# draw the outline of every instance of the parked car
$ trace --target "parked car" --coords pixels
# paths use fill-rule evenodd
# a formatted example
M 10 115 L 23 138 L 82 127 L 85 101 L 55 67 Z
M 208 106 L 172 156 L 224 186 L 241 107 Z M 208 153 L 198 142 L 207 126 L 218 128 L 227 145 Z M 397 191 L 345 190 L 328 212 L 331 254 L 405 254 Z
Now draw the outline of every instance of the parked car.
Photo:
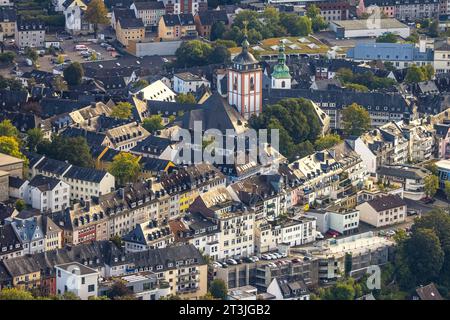
M 388 230 L 386 233 L 387 236 L 394 236 L 396 233 L 396 231 L 392 230 Z
M 272 260 L 272 257 L 267 254 L 263 254 L 262 256 L 261 254 L 261 259 L 266 260 Z
M 276 255 L 272 254 L 267 254 L 272 258 L 270 259 L 274 260 L 278 258 Z
M 233 265 L 237 265 L 238 264 L 236 260 L 232 259 L 227 259 L 225 262 L 228 264 Z
M 297 263 L 301 262 L 301 260 L 297 258 L 295 258 L 291 260 L 293 263 Z
M 254 262 L 260 261 L 258 260 L 260 259 L 256 256 L 253 256 L 250 258 L 252 258 Z
M 407 211 L 407 216 L 411 216 L 419 214 L 418 213 L 416 210 L 410 209 L 408 210 Z
M 320 240 L 325 238 L 324 237 L 322 233 L 318 232 L 316 232 L 316 240 Z
M 425 204 L 430 204 L 434 203 L 435 199 L 430 197 L 425 197 L 421 199 L 421 203 L 422 202 Z

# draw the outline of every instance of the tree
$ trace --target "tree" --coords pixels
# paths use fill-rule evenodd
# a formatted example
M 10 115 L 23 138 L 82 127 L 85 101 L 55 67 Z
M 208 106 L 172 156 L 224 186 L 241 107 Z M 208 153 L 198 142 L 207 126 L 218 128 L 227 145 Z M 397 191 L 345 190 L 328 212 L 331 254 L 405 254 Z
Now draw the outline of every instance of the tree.
M 141 79 L 136 82 L 132 84 L 132 88 L 135 89 L 139 89 L 147 87 L 149 85 L 148 81 L 144 79 Z
M 405 82 L 408 83 L 416 83 L 421 82 L 426 80 L 426 76 L 422 68 L 419 67 L 415 65 L 412 65 L 408 70 L 405 78 Z
M 392 33 L 388 32 L 386 33 L 385 33 L 376 38 L 376 42 L 381 43 L 396 43 L 398 39 L 396 35 Z
M 3 153 L 14 157 L 19 158 L 24 160 L 24 166 L 28 166 L 28 159 L 21 152 L 19 148 L 19 144 L 16 138 L 7 136 L 0 136 L 0 153 Z
M 116 104 L 112 109 L 111 117 L 113 117 L 121 119 L 128 119 L 131 117 L 132 113 L 133 106 L 128 102 L 120 102 Z
M 280 145 L 280 152 L 290 160 L 294 160 L 298 157 L 301 157 L 314 152 L 314 147 L 310 141 L 314 142 L 321 133 L 322 129 L 320 122 L 311 101 L 300 98 L 298 99 L 283 99 L 272 105 L 268 105 L 258 117 L 251 117 L 249 123 L 254 130 L 263 129 L 278 129 Z
M 89 146 L 85 138 L 81 136 L 75 137 L 53 136 L 51 142 L 47 140 L 43 140 L 37 147 L 37 152 L 45 155 L 50 158 L 63 161 L 67 161 L 72 164 L 83 167 L 94 167 L 94 162 L 90 150 Z
M 371 124 L 370 116 L 367 110 L 361 106 L 355 103 L 343 108 L 342 115 L 343 129 L 346 135 L 359 136 L 370 128 Z
M 109 169 L 110 173 L 118 180 L 118 184 L 121 185 L 128 182 L 135 181 L 139 174 L 140 170 L 139 158 L 132 155 L 131 153 L 122 152 L 114 157 Z
M 227 290 L 227 286 L 225 282 L 221 279 L 216 279 L 210 282 L 209 291 L 213 297 L 218 299 L 225 300 L 228 294 Z
M 34 129 L 29 129 L 27 132 L 27 146 L 30 151 L 36 151 L 37 146 L 44 140 L 44 136 L 43 131 L 39 128 L 32 128 Z
M 425 76 L 426 81 L 427 80 L 431 80 L 433 77 L 435 73 L 435 71 L 432 65 L 430 64 L 428 64 L 424 66 L 421 66 L 421 69 Z
M 446 196 L 447 200 L 449 203 L 450 206 L 450 181 L 445 181 L 444 186 L 444 192 Z
M 84 76 L 84 72 L 83 68 L 79 62 L 73 62 L 72 64 L 65 69 L 64 68 L 63 74 L 64 78 L 68 84 L 69 86 L 77 85 L 81 84 L 83 76 Z M 93 1 L 97 1 L 99 0 L 95 0 Z
M 0 89 L 8 89 L 12 91 L 19 91 L 24 90 L 24 89 L 21 82 L 17 80 L 13 79 L 5 78 L 4 77 L 0 75 Z
M 312 4 L 313 5 L 308 6 L 306 14 L 311 19 L 320 15 L 320 7 L 319 9 L 316 5 Z
M 73 292 L 69 291 L 68 291 L 66 292 L 61 296 L 61 300 L 80 300 L 82 299 Z
M 34 300 L 34 298 L 30 292 L 16 288 L 3 288 L 0 292 L 0 300 Z
M 9 119 L 6 119 L 1 122 L 0 123 L 0 136 L 4 136 L 17 138 L 18 140 L 19 133 L 18 129 L 15 127 Z
M 126 286 L 123 282 L 119 281 L 115 281 L 111 287 L 111 288 L 108 293 L 108 297 L 111 299 L 118 300 L 116 299 L 121 298 L 127 296 L 132 296 L 133 294 L 132 290 Z
M 26 47 L 25 50 L 25 56 L 31 60 L 34 64 L 37 61 L 39 56 L 38 55 L 35 49 L 28 47 Z
M 111 241 L 115 244 L 117 248 L 122 248 L 122 244 L 123 244 L 122 238 L 118 235 L 115 235 L 111 237 L 110 241 Z
M 176 96 L 176 100 L 178 103 L 189 104 L 195 104 L 196 102 L 195 96 L 191 93 L 186 93 L 188 94 L 181 93 Z
M 18 199 L 17 201 L 16 199 L 15 206 L 16 210 L 20 211 L 19 212 L 25 209 L 26 208 L 26 204 L 24 200 L 22 199 Z
M 288 14 L 282 13 L 280 16 L 280 22 L 283 27 L 293 36 L 306 36 L 312 33 L 312 24 L 311 20 L 307 17 L 303 16 L 302 17 L 295 14 Z
M 316 150 L 321 150 L 330 148 L 334 146 L 342 141 L 339 135 L 335 134 L 328 134 L 316 140 L 315 145 Z
M 15 58 L 15 54 L 12 52 L 5 52 L 0 54 L 0 63 L 7 64 L 9 64 L 13 62 Z
M 162 117 L 159 115 L 153 115 L 148 118 L 145 118 L 142 125 L 148 132 L 153 133 L 158 130 L 160 130 L 164 128 L 164 127 L 162 124 Z
M 439 36 L 439 21 L 437 20 L 433 20 L 430 24 L 428 28 L 428 32 L 427 33 L 429 37 L 435 38 Z
M 183 42 L 180 47 L 176 50 L 175 54 L 177 59 L 176 64 L 180 67 L 184 67 L 199 66 L 207 64 L 210 55 L 212 51 L 212 46 L 209 44 L 199 40 L 193 40 L 191 41 Z
M 406 240 L 405 245 L 405 256 L 410 270 L 415 276 L 419 284 L 426 284 L 432 281 L 436 281 L 444 262 L 444 253 L 442 250 L 439 239 L 434 231 L 430 229 L 419 228 L 414 231 L 409 239 Z
M 210 40 L 213 41 L 217 40 L 218 39 L 222 39 L 224 34 L 226 30 L 225 24 L 221 21 L 215 21 L 211 27 Z
M 87 8 L 85 12 L 84 17 L 86 21 L 94 25 L 94 29 L 95 37 L 97 37 L 98 25 L 101 24 L 108 24 L 109 22 L 108 18 L 107 17 L 108 12 L 106 7 L 103 1 L 101 0 L 92 0 L 87 6 Z
M 212 52 L 209 54 L 208 58 L 208 62 L 211 64 L 218 64 L 229 63 L 230 61 L 230 53 L 226 47 L 222 45 L 215 45 L 213 48 Z
M 358 297 L 361 296 L 362 292 L 361 286 L 355 282 L 354 278 L 347 278 L 343 280 L 340 280 L 333 286 L 319 291 L 319 295 L 322 300 L 353 300 Z
M 64 91 L 68 89 L 67 84 L 64 80 L 64 78 L 59 75 L 58 75 L 54 77 L 52 83 L 53 88 L 57 91 Z
M 428 175 L 424 180 L 424 189 L 425 193 L 427 196 L 433 198 L 436 193 L 439 187 L 439 179 L 437 176 L 433 175 Z
M 59 64 L 61 64 L 65 62 L 65 60 L 63 55 L 58 55 L 57 60 L 56 58 L 56 63 Z

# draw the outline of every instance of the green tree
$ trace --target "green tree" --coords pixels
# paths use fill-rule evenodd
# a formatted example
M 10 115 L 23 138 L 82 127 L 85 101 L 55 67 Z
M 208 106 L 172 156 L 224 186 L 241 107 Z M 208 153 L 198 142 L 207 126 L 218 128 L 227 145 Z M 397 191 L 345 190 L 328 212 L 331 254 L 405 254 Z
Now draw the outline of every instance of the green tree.
M 13 62 L 15 58 L 15 54 L 12 52 L 5 52 L 0 54 L 0 63 L 7 64 L 9 64 Z
M 431 80 L 433 77 L 435 73 L 435 71 L 432 65 L 430 64 L 428 64 L 424 66 L 421 66 L 421 69 L 425 76 L 425 80 Z
M 132 88 L 135 89 L 139 89 L 147 87 L 149 85 L 148 81 L 144 79 L 141 79 L 137 81 L 138 82 L 133 83 Z
M 74 62 L 66 68 L 63 72 L 64 79 L 65 79 L 68 85 L 72 86 L 81 84 L 83 76 L 84 76 L 84 70 L 80 63 L 78 62 Z
M 117 248 L 122 248 L 123 243 L 122 239 L 119 235 L 115 235 L 111 237 L 110 241 L 114 243 L 115 244 Z
M 293 36 L 307 36 L 312 33 L 312 23 L 310 19 L 305 16 L 302 17 L 295 14 L 290 14 L 282 13 L 280 16 L 281 25 Z
M 103 1 L 101 0 L 92 0 L 87 6 L 87 8 L 84 15 L 85 20 L 90 23 L 94 25 L 94 29 L 95 37 L 97 37 L 98 25 L 102 25 L 110 23 L 109 22 L 109 20 L 107 16 L 108 12 L 106 7 Z
M 56 58 L 56 63 L 59 64 L 61 64 L 65 62 L 65 59 L 63 55 L 58 55 L 57 60 Z
M 230 58 L 230 53 L 226 47 L 222 45 L 215 45 L 213 48 L 212 52 L 209 54 L 208 58 L 208 62 L 211 64 L 218 64 L 229 63 L 231 59 Z
M 328 134 L 316 140 L 315 145 L 316 150 L 321 150 L 330 148 L 334 146 L 342 141 L 339 135 L 335 134 Z
M 67 161 L 72 164 L 83 167 L 94 167 L 94 162 L 90 150 L 89 146 L 85 138 L 81 136 L 75 137 L 53 136 L 51 142 L 47 140 L 43 140 L 37 147 L 37 152 L 45 155 L 50 158 L 62 161 Z
M 23 91 L 24 89 L 21 82 L 19 80 L 6 78 L 0 75 L 0 89 L 8 89 L 12 91 Z
M 181 93 L 176 96 L 176 100 L 178 103 L 189 104 L 195 104 L 196 102 L 195 96 L 191 93 L 183 94 L 185 93 Z
M 132 113 L 133 106 L 128 102 L 120 102 L 116 104 L 112 109 L 111 117 L 113 117 L 121 119 L 128 119 L 131 117 Z
M 444 186 L 444 190 L 447 200 L 449 203 L 450 206 L 450 181 L 445 181 Z
M 37 61 L 39 56 L 38 55 L 35 49 L 28 47 L 26 47 L 25 50 L 25 56 L 31 60 L 34 64 Z
M 370 90 L 365 86 L 360 84 L 352 83 L 346 83 L 345 86 L 346 88 L 354 90 L 360 92 L 367 92 Z
M 156 131 L 163 129 L 164 127 L 162 123 L 162 117 L 159 115 L 153 115 L 148 118 L 145 118 L 142 125 L 148 132 L 153 133 Z
M 213 49 L 211 45 L 202 41 L 198 40 L 194 40 L 188 41 L 182 43 L 180 47 L 176 50 L 175 54 L 177 59 L 176 64 L 180 67 L 184 67 L 199 66 L 204 65 L 208 63 L 208 59 Z
M 431 22 L 428 28 L 428 30 L 427 35 L 433 38 L 435 38 L 439 36 L 439 21 L 436 19 Z
M 439 180 L 437 176 L 433 175 L 428 175 L 424 180 L 424 189 L 425 193 L 427 196 L 433 198 L 436 193 L 439 187 Z
M 70 291 L 65 292 L 61 297 L 61 300 L 81 300 L 81 298 L 74 293 Z
M 396 43 L 398 40 L 397 36 L 395 34 L 388 32 L 386 33 L 385 33 L 376 38 L 376 42 L 381 43 Z
M 64 78 L 59 75 L 56 75 L 53 79 L 52 84 L 53 88 L 57 91 L 64 91 L 68 89 L 67 84 L 64 80 Z
M 14 137 L 15 138 L 18 140 L 19 135 L 19 131 L 17 129 L 12 123 L 9 119 L 6 119 L 1 122 L 0 123 L 0 136 Z
M 209 291 L 213 297 L 218 299 L 225 300 L 227 296 L 228 292 L 227 291 L 227 286 L 225 282 L 221 279 L 216 279 L 212 281 L 211 282 L 209 286 Z
M 19 212 L 25 209 L 26 208 L 26 204 L 24 200 L 22 199 L 18 199 L 17 201 L 16 199 L 15 206 L 16 210 L 20 211 Z
M 353 300 L 358 297 L 362 295 L 362 289 L 360 285 L 356 283 L 356 281 L 352 278 L 347 278 L 337 282 L 334 286 L 325 289 L 320 291 L 319 295 L 322 300 Z
M 20 151 L 19 144 L 16 138 L 12 137 L 4 136 L 0 136 L 0 153 L 3 153 L 24 160 L 24 166 L 27 167 L 29 162 L 25 155 Z
M 218 39 L 222 39 L 225 32 L 226 32 L 226 28 L 224 23 L 221 21 L 215 21 L 211 27 L 210 40 L 213 41 L 217 40 Z
M 139 177 L 140 169 L 139 158 L 132 155 L 131 153 L 122 152 L 114 157 L 109 169 L 109 172 L 118 180 L 118 184 L 121 185 L 128 182 L 134 181 Z
M 444 262 L 444 253 L 442 249 L 438 238 L 435 232 L 431 229 L 425 229 L 419 228 L 413 232 L 412 236 L 405 242 L 405 251 L 408 267 L 415 276 L 419 284 L 426 284 L 432 281 L 436 281 Z
M 308 6 L 306 14 L 311 19 L 316 17 L 320 15 L 320 8 L 319 8 L 315 5 L 313 4 Z
M 412 65 L 408 70 L 405 78 L 405 82 L 408 83 L 416 83 L 424 81 L 428 78 L 427 77 L 425 74 L 423 69 L 415 65 Z
M 34 300 L 34 298 L 30 292 L 18 289 L 19 288 L 3 288 L 0 292 L 0 300 Z
M 370 116 L 367 110 L 361 106 L 355 103 L 343 108 L 342 115 L 343 129 L 346 135 L 359 136 L 366 131 L 370 129 L 371 123 Z
M 120 281 L 115 281 L 111 287 L 111 288 L 108 293 L 108 296 L 110 299 L 117 300 L 124 297 L 131 296 L 133 295 L 133 291 L 122 282 Z
M 27 132 L 27 146 L 30 151 L 36 151 L 37 146 L 44 140 L 44 136 L 43 131 L 39 128 L 32 128 L 34 129 L 29 129 Z

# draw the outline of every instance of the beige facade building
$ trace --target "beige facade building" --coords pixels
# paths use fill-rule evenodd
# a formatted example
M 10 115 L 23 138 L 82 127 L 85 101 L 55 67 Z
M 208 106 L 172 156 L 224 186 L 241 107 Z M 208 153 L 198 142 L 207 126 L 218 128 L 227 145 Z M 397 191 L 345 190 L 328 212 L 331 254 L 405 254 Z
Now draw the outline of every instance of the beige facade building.
M 139 42 L 145 38 L 145 28 L 143 23 L 141 19 L 132 18 L 126 19 L 119 18 L 116 27 L 116 36 L 118 41 L 125 46 L 128 46 L 130 41 Z

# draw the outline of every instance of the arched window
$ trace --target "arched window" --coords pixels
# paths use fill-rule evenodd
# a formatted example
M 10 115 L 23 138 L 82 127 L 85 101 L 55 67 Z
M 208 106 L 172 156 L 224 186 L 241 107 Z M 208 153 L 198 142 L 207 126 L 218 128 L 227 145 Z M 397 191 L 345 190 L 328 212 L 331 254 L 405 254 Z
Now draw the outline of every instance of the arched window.
M 285 81 L 282 81 L 281 86 L 283 88 L 285 88 Z
M 250 77 L 250 88 L 251 92 L 253 90 L 255 90 L 254 77 Z
M 234 77 L 233 90 L 237 90 L 238 82 L 237 76 Z

